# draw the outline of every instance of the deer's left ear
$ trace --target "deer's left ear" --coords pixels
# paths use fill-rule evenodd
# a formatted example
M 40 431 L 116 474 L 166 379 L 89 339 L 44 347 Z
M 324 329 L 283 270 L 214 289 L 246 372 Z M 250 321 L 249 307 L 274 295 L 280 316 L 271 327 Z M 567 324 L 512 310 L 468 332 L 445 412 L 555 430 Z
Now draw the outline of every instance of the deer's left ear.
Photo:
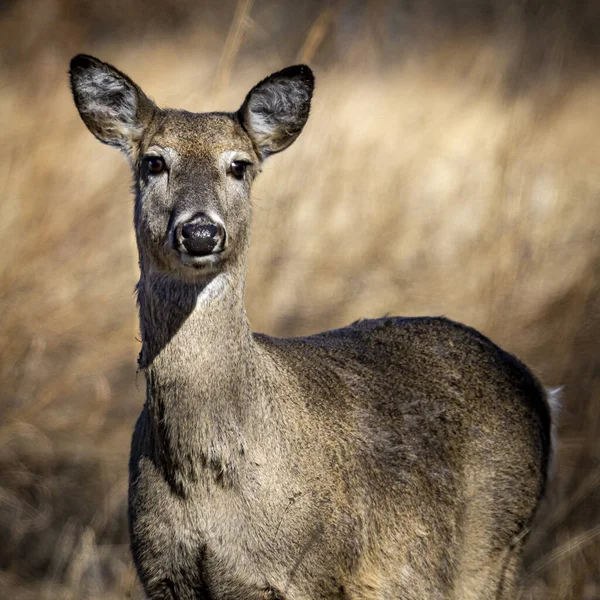
M 296 65 L 273 74 L 256 85 L 248 94 L 238 113 L 238 117 L 242 125 L 252 140 L 259 154 L 261 159 L 283 150 L 292 144 L 301 132 L 308 118 L 314 85 L 314 75 L 307 65 Z

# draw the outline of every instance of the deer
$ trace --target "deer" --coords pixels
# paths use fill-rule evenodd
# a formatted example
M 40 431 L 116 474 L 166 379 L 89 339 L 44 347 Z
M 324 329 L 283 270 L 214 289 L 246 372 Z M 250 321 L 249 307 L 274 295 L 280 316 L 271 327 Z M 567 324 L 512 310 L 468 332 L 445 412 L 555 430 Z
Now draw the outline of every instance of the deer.
M 309 117 L 315 77 L 307 65 L 290 66 L 265 78 L 250 90 L 238 111 L 198 113 L 160 108 L 126 74 L 90 55 L 76 55 L 70 65 L 71 90 L 81 119 L 95 137 L 125 154 L 132 169 L 135 193 L 134 220 L 140 272 L 137 294 L 141 337 L 139 368 L 146 376 L 146 399 L 133 433 L 129 465 L 128 515 L 132 557 L 146 595 L 149 599 L 254 600 L 443 600 L 513 599 L 521 584 L 523 547 L 548 479 L 552 420 L 547 391 L 524 364 L 474 329 L 443 317 L 389 317 L 359 320 L 346 327 L 305 337 L 279 338 L 251 331 L 243 300 L 252 211 L 251 186 L 267 158 L 288 148 L 301 133 Z

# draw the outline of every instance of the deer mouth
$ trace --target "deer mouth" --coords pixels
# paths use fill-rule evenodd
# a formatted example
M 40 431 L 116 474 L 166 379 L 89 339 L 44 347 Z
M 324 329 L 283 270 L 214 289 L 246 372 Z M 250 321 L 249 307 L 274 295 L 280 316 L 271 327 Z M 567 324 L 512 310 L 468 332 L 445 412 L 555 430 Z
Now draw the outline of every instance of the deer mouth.
M 194 269 L 197 271 L 206 270 L 210 271 L 216 269 L 223 260 L 223 251 L 200 256 L 191 254 L 187 252 L 179 252 L 179 262 L 185 267 Z

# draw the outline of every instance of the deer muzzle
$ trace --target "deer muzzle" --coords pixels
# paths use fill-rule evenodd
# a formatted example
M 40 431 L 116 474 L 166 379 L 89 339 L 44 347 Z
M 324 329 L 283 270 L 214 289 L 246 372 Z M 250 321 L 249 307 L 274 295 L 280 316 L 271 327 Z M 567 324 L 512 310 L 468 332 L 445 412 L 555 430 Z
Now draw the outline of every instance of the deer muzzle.
M 176 229 L 176 239 L 180 250 L 184 250 L 192 256 L 206 256 L 223 251 L 225 244 L 226 233 L 223 225 L 213 220 L 204 213 L 201 213 L 196 215 L 188 221 L 178 225 Z

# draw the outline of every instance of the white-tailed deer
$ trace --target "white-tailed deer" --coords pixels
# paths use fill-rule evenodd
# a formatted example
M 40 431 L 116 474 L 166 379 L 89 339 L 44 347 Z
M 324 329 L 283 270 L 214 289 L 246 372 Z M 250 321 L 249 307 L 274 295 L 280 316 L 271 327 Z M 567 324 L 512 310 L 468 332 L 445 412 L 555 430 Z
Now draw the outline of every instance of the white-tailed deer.
M 387 318 L 359 321 L 345 328 L 302 338 L 280 339 L 250 332 L 243 301 L 251 213 L 250 190 L 265 158 L 290 146 L 307 122 L 314 82 L 307 66 L 294 66 L 267 77 L 250 91 L 238 112 L 197 113 L 158 108 L 128 76 L 91 56 L 79 55 L 72 60 L 70 74 L 74 99 L 84 123 L 100 141 L 120 148 L 130 160 L 135 183 L 135 223 L 141 275 L 137 290 L 143 344 L 138 365 L 146 374 L 147 398 L 133 436 L 130 464 L 129 513 L 133 558 L 149 598 L 221 600 L 352 600 L 513 599 L 518 585 L 523 543 L 545 485 L 550 447 L 550 415 L 545 392 L 526 367 L 475 330 L 443 318 Z

